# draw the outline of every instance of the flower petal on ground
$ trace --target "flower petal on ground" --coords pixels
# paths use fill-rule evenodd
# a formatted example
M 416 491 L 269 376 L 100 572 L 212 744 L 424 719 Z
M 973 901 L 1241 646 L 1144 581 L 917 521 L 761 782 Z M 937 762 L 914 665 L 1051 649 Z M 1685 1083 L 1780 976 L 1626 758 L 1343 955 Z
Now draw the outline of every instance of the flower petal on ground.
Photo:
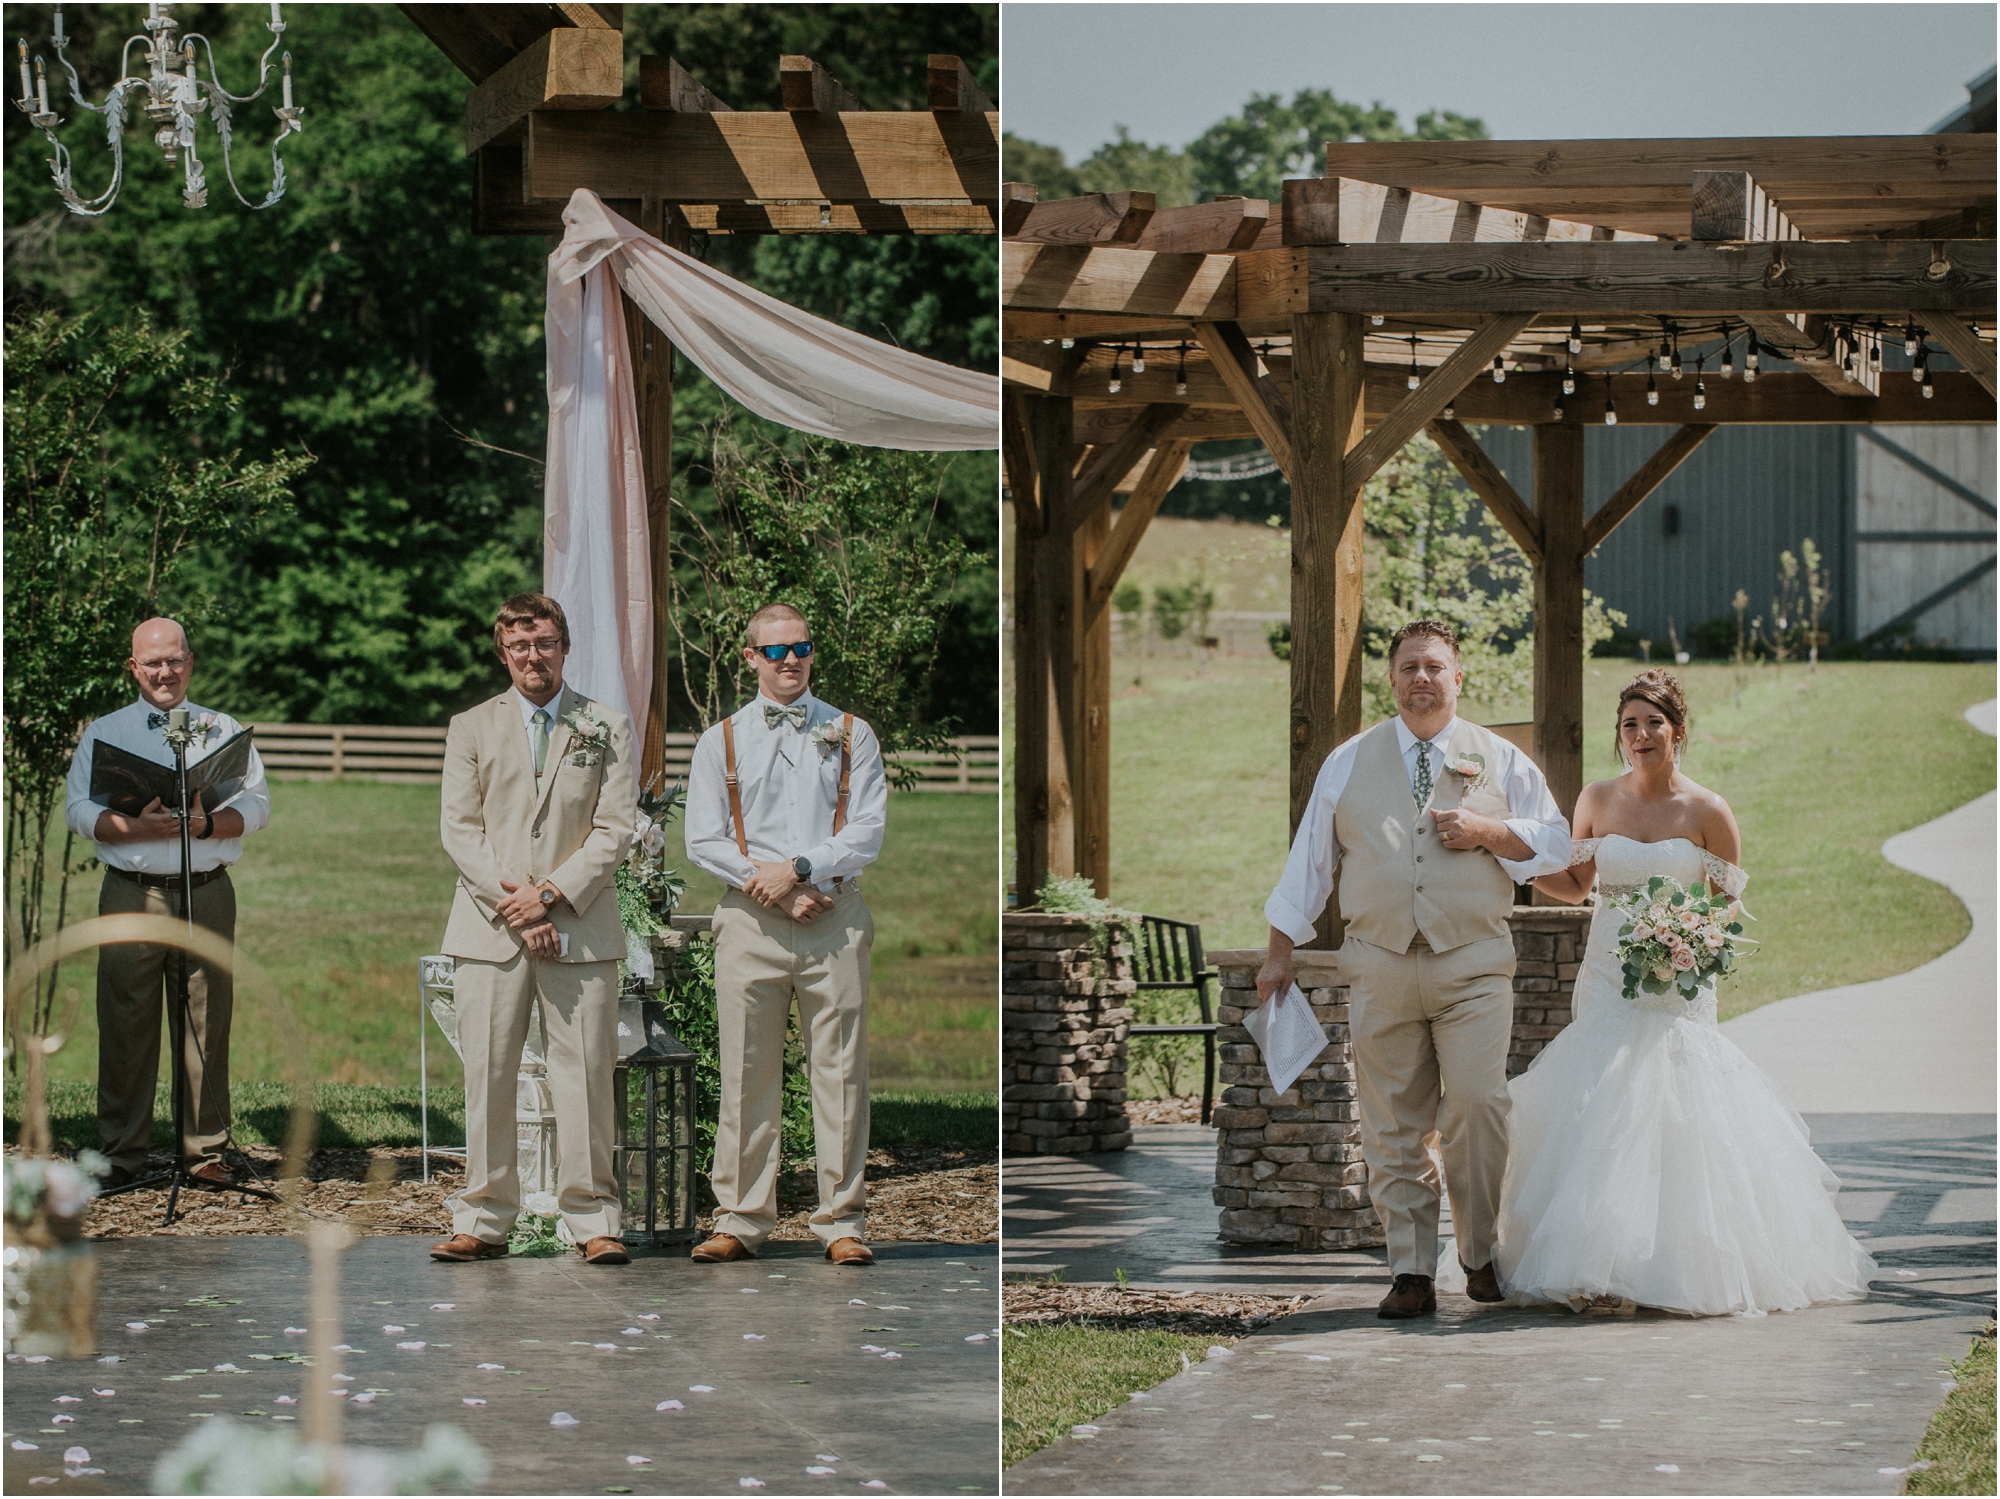
M 354 1396 L 352 1403 L 359 1405 L 366 1404 L 372 1404 L 377 1398 L 376 1392 L 370 1391 L 365 1391 Z
M 753 1489 L 765 1487 L 763 1480 L 752 1477 L 740 1477 L 738 1481 L 739 1487 L 746 1489 Z
M 766 1335 L 751 1333 L 747 1333 L 743 1335 L 743 1339 L 747 1341 L 760 1341 L 765 1340 Z
M 710 1386 L 703 1384 L 700 1384 L 688 1387 L 691 1392 L 700 1393 L 710 1393 L 715 1392 L 715 1387 Z
M 864 1307 L 870 1304 L 862 1299 L 857 1298 L 855 1299 L 849 1299 L 848 1306 L 859 1306 Z
M 53 1397 L 55 1403 L 80 1403 L 82 1398 L 66 1394 Z
M 479 1370 L 494 1371 L 504 1370 L 504 1365 L 496 1363 L 486 1362 L 476 1366 Z
M 142 1321 L 140 1322 L 129 1322 L 125 1324 L 126 1330 L 135 1333 L 142 1333 L 148 1330 L 148 1324 Z
M 744 1294 L 759 1294 L 759 1288 L 753 1288 L 745 1287 L 739 1289 Z
M 1665 1474 L 1678 1474 L 1680 1471 L 1678 1465 L 1672 1464 L 1655 1465 L 1653 1471 Z
M 629 1465 L 638 1466 L 650 1464 L 653 1460 L 649 1457 L 641 1455 L 627 1455 L 626 1460 Z
M 332 1375 L 332 1379 L 338 1382 L 352 1382 L 356 1380 L 357 1376 L 345 1373 L 337 1373 Z
M 293 1405 L 297 1403 L 297 1398 L 285 1395 L 275 1397 L 274 1403 L 284 1405 Z
M 406 1326 L 394 1324 L 384 1324 L 381 1329 L 385 1334 L 398 1334 L 408 1331 Z
M 861 1346 L 861 1351 L 873 1353 L 880 1353 L 886 1350 L 880 1345 L 866 1344 Z
M 477 1407 L 484 1406 L 488 1403 L 486 1399 L 475 1397 L 462 1397 L 462 1404 L 469 1407 Z
M 558 1411 L 551 1416 L 549 1424 L 553 1427 L 564 1428 L 580 1425 L 579 1419 L 566 1412 Z
M 76 1417 L 66 1414 L 59 1414 L 50 1418 L 53 1424 L 59 1425 L 70 1424 L 74 1424 Z
M 643 1335 L 644 1330 L 636 1327 L 629 1327 L 621 1331 L 621 1336 L 638 1336 Z
M 658 1403 L 655 1408 L 658 1413 L 672 1410 L 685 1410 L 684 1404 L 674 1398 Z
M 968 1336 L 963 1340 L 969 1343 L 981 1343 L 989 1340 L 987 1334 L 980 1333 Z
M 644 1321 L 656 1321 L 660 1320 L 660 1314 L 638 1314 L 637 1320 Z
M 455 1309 L 455 1303 L 435 1303 L 430 1305 L 430 1309 L 435 1310 L 447 1311 Z
M 1918 1273 L 1913 1271 L 1900 1269 L 1895 1272 L 1897 1277 L 1910 1279 L 1919 1278 Z M 1896 1470 L 1884 1469 L 1879 1471 L 1885 1474 L 1893 1472 L 1899 1472 L 1903 1470 Z
M 815 1455 L 817 1461 L 824 1463 L 836 1463 L 842 1460 L 836 1456 L 828 1454 L 821 1453 Z
M 304 1328 L 292 1327 L 287 1326 L 283 1330 L 284 1335 L 304 1335 L 308 1330 Z
M 810 1475 L 822 1476 L 835 1474 L 837 1470 L 829 1466 L 819 1465 L 806 1466 L 805 1472 Z
M 879 1490 L 888 1488 L 886 1482 L 879 1479 L 870 1479 L 863 1482 L 859 1485 L 865 1489 Z
M 97 1389 L 93 1387 L 92 1392 L 95 1396 L 108 1398 L 116 1395 L 116 1389 Z
M 9 1444 L 14 1451 L 39 1451 L 39 1444 L 30 1443 L 16 1438 Z
M 1099 1432 L 1100 1428 L 1094 1424 L 1088 1423 L 1079 1423 L 1071 1427 L 1072 1433 L 1080 1433 L 1095 1434 Z
M 99 1357 L 96 1361 L 102 1364 L 115 1364 L 121 1362 L 120 1356 L 114 1354 Z
M 881 1354 L 880 1357 L 886 1360 L 895 1360 L 904 1357 L 900 1352 L 888 1351 Z
M 426 1347 L 426 1343 L 422 1341 L 403 1341 L 396 1344 L 397 1349 L 405 1351 L 421 1351 Z
M 617 1347 L 616 1343 L 596 1343 L 591 1346 L 598 1351 L 616 1351 Z

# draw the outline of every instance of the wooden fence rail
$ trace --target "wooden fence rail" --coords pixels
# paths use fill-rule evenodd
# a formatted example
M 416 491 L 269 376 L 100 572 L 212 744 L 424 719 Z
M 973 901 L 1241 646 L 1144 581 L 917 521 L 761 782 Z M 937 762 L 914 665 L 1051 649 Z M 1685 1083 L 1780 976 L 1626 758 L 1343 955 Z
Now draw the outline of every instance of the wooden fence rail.
M 359 778 L 393 782 L 437 784 L 441 779 L 446 729 L 439 727 L 258 723 L 254 726 L 258 748 L 266 767 L 276 778 L 318 780 Z M 896 763 L 917 770 L 916 791 L 953 793 L 999 791 L 999 736 L 963 736 L 952 741 L 954 749 L 947 752 L 910 752 L 894 757 Z M 691 733 L 666 734 L 664 765 L 669 778 L 686 775 L 697 736 Z

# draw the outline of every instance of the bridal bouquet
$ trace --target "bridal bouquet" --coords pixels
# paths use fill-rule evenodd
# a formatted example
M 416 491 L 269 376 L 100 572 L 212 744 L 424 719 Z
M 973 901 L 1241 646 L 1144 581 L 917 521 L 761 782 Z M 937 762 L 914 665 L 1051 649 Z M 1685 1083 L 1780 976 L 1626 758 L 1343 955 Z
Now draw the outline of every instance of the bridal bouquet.
M 1635 1001 L 1639 993 L 1664 994 L 1677 990 L 1684 999 L 1692 999 L 1706 980 L 1732 973 L 1752 944 L 1744 937 L 1739 903 L 1701 888 L 1691 892 L 1671 877 L 1654 876 L 1642 886 L 1609 900 L 1609 907 L 1622 918 L 1617 951 L 1623 972 L 1623 996 Z

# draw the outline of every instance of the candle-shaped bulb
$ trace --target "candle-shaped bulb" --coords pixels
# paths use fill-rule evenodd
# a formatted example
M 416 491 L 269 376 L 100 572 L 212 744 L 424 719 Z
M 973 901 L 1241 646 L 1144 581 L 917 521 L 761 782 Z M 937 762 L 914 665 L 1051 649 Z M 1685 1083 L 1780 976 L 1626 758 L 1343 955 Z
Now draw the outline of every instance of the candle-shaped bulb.
M 65 35 L 62 11 L 61 6 L 56 6 L 53 15 L 53 40 L 58 47 L 62 46 L 67 40 Z
M 282 26 L 281 7 L 277 0 L 273 0 L 270 9 L 271 13 L 270 26 L 275 29 Z
M 189 710 L 184 706 L 168 710 L 169 730 L 173 735 L 184 736 L 189 732 Z
M 25 105 L 32 101 L 34 94 L 25 39 L 18 39 L 19 63 L 21 87 L 21 101 Z
M 293 108 L 292 93 L 292 77 L 290 56 L 288 52 L 283 54 L 282 93 L 283 108 Z
M 196 76 L 196 66 L 195 49 L 191 39 L 184 42 L 183 51 L 185 70 L 185 76 L 192 81 Z
M 40 113 L 46 115 L 50 113 L 48 101 L 45 68 L 43 61 L 38 57 L 35 62 L 36 78 L 36 92 Z

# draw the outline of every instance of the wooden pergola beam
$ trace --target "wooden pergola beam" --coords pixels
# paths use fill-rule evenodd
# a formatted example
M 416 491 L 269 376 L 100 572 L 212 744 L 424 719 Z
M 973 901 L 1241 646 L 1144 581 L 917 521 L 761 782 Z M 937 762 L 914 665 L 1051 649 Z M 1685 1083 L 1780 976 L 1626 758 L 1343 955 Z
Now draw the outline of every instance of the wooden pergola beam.
M 1989 395 L 1996 395 L 1995 376 L 1995 346 L 1981 339 L 1962 319 L 1949 315 L 1936 315 L 1925 320 L 1925 327 L 1979 383 Z
M 997 108 L 979 87 L 961 58 L 950 54 L 928 54 L 926 79 L 928 108 L 934 112 L 980 114 L 992 113 Z
M 1749 173 L 1738 171 L 1698 171 L 1693 174 L 1690 239 L 1701 242 L 1790 240 L 1799 237 L 1795 227 Z
M 1136 242 L 1139 249 L 1190 252 L 1219 252 L 1248 249 L 1256 243 L 1269 223 L 1270 205 L 1267 200 L 1233 197 L 1156 212 Z
M 756 111 L 690 113 L 641 111 L 605 113 L 536 113 L 528 116 L 525 197 L 563 203 L 580 187 L 610 199 L 654 196 L 684 204 L 996 204 L 999 186 L 998 118 L 896 111 L 833 115 Z
M 1070 496 L 1072 526 L 1081 526 L 1108 505 L 1118 483 L 1135 467 L 1148 450 L 1155 446 L 1157 435 L 1171 426 L 1181 413 L 1179 408 L 1170 404 L 1145 407 L 1134 422 L 1111 443 L 1092 449 L 1075 473 Z
M 1836 326 L 1820 314 L 1787 316 L 1779 313 L 1752 313 L 1744 319 L 1763 344 L 1790 360 L 1836 395 L 1850 398 L 1876 395 L 1880 383 L 1865 357 L 1866 344 L 1873 341 L 1873 334 L 1864 330 L 1858 336 L 1864 357 L 1857 361 L 1857 369 L 1850 373 L 1837 345 Z
M 1583 523 L 1582 550 L 1586 556 L 1595 551 L 1717 428 L 1712 424 L 1689 424 L 1681 427 L 1607 500 Z
M 1165 497 L 1183 473 L 1193 443 L 1183 440 L 1164 442 L 1155 450 L 1145 470 L 1123 508 L 1118 512 L 1109 538 L 1088 570 L 1086 607 L 1093 621 L 1107 608 L 1119 582 Z
M 1281 237 L 1287 246 L 1337 244 L 1587 242 L 1595 237 L 1597 225 L 1495 208 L 1480 203 L 1346 178 L 1289 180 L 1284 202 L 1291 216 Z M 1647 237 L 1607 231 L 1612 237 L 1636 239 Z
M 1056 245 L 1136 243 L 1156 212 L 1156 198 L 1150 191 L 1087 194 L 1075 198 L 1048 200 L 1029 199 L 1018 215 L 1019 221 L 1007 229 L 1007 238 Z
M 1570 818 L 1582 786 L 1583 747 L 1584 445 L 1582 428 L 1572 425 L 1549 425 L 1534 430 L 1534 506 L 1542 537 L 1542 557 L 1534 568 L 1533 753 L 1559 809 Z
M 470 156 L 537 110 L 601 110 L 618 101 L 623 91 L 623 39 L 617 31 L 570 26 L 547 31 L 471 91 L 464 107 L 465 151 Z
M 782 55 L 779 66 L 782 106 L 788 112 L 828 114 L 861 112 L 864 106 L 821 65 L 806 55 Z
M 1488 368 L 1491 361 L 1534 322 L 1536 313 L 1499 314 L 1471 333 L 1442 363 L 1420 378 L 1420 384 L 1374 427 L 1348 457 L 1350 475 L 1365 484 L 1404 444 L 1444 409 L 1471 382 Z
M 640 61 L 640 102 L 645 109 L 697 114 L 731 112 L 731 107 L 696 79 L 672 57 L 642 57 Z
M 1533 567 L 1540 567 L 1543 555 L 1542 527 L 1539 519 L 1461 422 L 1437 417 L 1428 424 L 1427 430 L 1473 491 L 1478 495 Z
M 1268 371 L 1260 372 L 1261 361 L 1238 326 L 1229 322 L 1196 322 L 1194 333 L 1254 433 L 1263 441 L 1272 458 L 1289 482 L 1293 469 L 1290 405 Z
M 1002 306 L 1059 312 L 1071 310 L 1206 321 L 1233 320 L 1237 313 L 1236 279 L 1239 262 L 1252 256 L 1141 251 L 1088 246 L 1061 246 L 1003 240 L 1001 263 Z

